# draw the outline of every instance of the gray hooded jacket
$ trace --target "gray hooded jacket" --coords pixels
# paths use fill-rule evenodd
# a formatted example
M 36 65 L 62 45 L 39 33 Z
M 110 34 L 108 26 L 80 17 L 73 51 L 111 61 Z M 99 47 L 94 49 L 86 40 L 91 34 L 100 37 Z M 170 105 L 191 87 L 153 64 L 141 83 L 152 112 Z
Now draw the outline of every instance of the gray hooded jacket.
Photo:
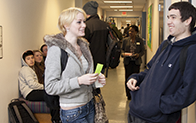
M 28 66 L 24 60 L 23 61 L 23 57 L 22 59 L 21 57 L 22 67 L 19 72 L 18 77 L 19 83 L 19 87 L 20 91 L 24 98 L 26 98 L 27 95 L 33 90 L 43 90 L 44 86 L 38 82 L 38 79 L 36 74 L 34 70 Z
M 46 68 L 45 71 L 45 88 L 46 92 L 50 95 L 59 95 L 60 99 L 60 104 L 73 104 L 84 103 L 82 104 L 89 102 L 92 98 L 92 86 L 84 85 L 79 85 L 78 81 L 78 77 L 88 73 L 93 73 L 93 62 L 91 54 L 89 49 L 89 45 L 87 41 L 83 38 L 79 38 L 77 42 L 80 47 L 81 50 L 83 55 L 87 61 L 88 63 L 88 67 L 86 71 L 83 70 L 83 67 L 82 62 L 80 58 L 77 54 L 74 47 L 68 42 L 65 40 L 64 36 L 62 33 L 55 35 L 47 35 L 44 37 L 45 43 L 46 43 L 48 47 L 48 51 L 47 56 L 45 63 Z M 67 62 L 66 67 L 62 73 L 61 72 L 61 52 L 60 48 L 66 51 L 68 55 L 68 59 Z

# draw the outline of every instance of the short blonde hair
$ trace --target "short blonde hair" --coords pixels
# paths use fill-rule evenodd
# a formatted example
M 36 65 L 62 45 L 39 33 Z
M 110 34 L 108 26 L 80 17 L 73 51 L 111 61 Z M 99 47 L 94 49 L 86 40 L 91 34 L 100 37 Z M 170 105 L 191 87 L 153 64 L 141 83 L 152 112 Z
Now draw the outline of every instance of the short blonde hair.
M 67 32 L 65 27 L 63 26 L 65 25 L 69 26 L 72 22 L 75 18 L 76 20 L 76 17 L 78 13 L 82 13 L 84 16 L 86 20 L 86 14 L 83 9 L 75 7 L 70 7 L 70 8 L 63 10 L 60 15 L 58 21 L 58 25 L 59 29 L 64 33 L 62 34 L 66 34 L 66 32 Z

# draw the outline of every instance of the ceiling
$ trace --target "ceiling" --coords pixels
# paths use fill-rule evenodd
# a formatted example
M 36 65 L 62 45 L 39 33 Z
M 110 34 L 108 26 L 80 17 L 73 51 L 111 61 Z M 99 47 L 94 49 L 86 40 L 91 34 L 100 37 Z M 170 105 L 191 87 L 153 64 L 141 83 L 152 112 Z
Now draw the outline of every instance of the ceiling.
M 103 9 L 103 10 L 110 11 L 114 11 L 115 8 L 110 8 L 110 6 L 133 6 L 133 11 L 144 11 L 142 10 L 146 7 L 145 6 L 147 0 L 131 0 L 133 2 L 131 3 L 111 3 L 113 4 L 109 3 L 104 3 L 105 0 L 95 0 L 93 1 L 97 1 L 99 5 L 99 7 Z M 131 1 L 129 0 L 118 0 L 119 1 Z M 108 0 L 106 1 L 110 1 L 112 0 Z M 113 0 L 113 1 L 117 1 L 117 0 Z M 88 0 L 90 1 L 92 0 Z
M 139 12 L 137 11 L 142 12 L 144 10 L 145 6 L 147 0 L 130 0 L 133 2 L 131 3 L 104 3 L 105 0 L 93 0 L 94 1 L 96 1 L 99 5 L 99 6 L 101 9 L 107 11 L 105 12 L 110 11 L 118 10 L 120 9 L 114 8 L 110 8 L 110 6 L 132 6 L 134 7 L 130 9 L 133 9 L 133 12 L 137 12 L 135 11 Z M 139 19 L 132 18 L 117 18 L 121 20 L 121 25 L 126 25 L 126 23 L 130 23 L 125 21 L 129 21 L 127 20 L 131 21 L 132 25 L 133 24 Z M 114 1 L 131 1 L 129 0 L 111 0 Z M 112 1 L 110 0 L 106 0 L 107 1 Z M 122 8 L 125 9 L 129 9 L 127 8 Z M 87 0 L 90 1 L 91 1 L 91 0 Z
M 99 6 L 101 9 L 107 11 L 105 12 L 110 11 L 114 11 L 115 9 L 120 10 L 116 8 L 110 8 L 110 6 L 132 6 L 134 7 L 130 9 L 133 9 L 133 12 L 143 12 L 143 9 L 144 11 L 146 6 L 147 0 L 94 0 L 92 1 L 96 1 L 99 5 Z M 126 25 L 127 23 L 134 24 L 140 19 L 138 18 L 117 18 L 121 20 L 121 25 Z M 127 4 L 123 3 L 104 3 L 104 1 L 132 1 L 132 3 L 125 3 Z M 159 5 L 160 3 L 163 8 L 163 0 L 159 0 Z M 129 22 L 126 21 L 131 21 L 131 23 Z M 125 8 L 123 9 L 127 9 L 129 8 Z M 91 0 L 87 0 L 90 1 L 91 1 Z

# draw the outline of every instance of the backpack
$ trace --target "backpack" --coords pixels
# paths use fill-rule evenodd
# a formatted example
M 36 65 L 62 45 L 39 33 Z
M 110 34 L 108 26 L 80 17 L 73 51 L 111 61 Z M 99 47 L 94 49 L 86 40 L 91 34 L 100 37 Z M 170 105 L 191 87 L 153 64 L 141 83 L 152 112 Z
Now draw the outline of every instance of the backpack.
M 52 109 L 56 109 L 59 108 L 59 96 L 57 95 L 49 95 L 46 93 L 45 92 L 45 97 L 44 98 L 46 103 L 48 107 Z M 66 51 L 60 48 L 61 50 L 61 75 L 64 70 L 65 69 L 68 57 L 68 55 Z
M 113 35 L 112 31 L 108 26 L 107 28 L 109 31 L 107 45 L 106 61 L 106 78 L 108 74 L 108 71 L 109 67 L 111 68 L 115 68 L 119 65 L 120 61 L 121 49 L 121 44 L 119 40 Z
M 187 55 L 187 50 L 190 45 L 195 44 L 196 44 L 196 42 L 194 43 L 193 43 L 183 46 L 183 48 L 180 52 L 180 56 L 179 60 L 180 64 L 180 70 L 182 74 L 182 76 L 185 68 Z M 169 43 L 166 41 L 165 41 L 162 48 L 161 49 L 160 53 L 159 53 L 160 55 L 162 51 L 167 47 Z
M 25 102 L 18 99 L 15 99 L 11 100 L 11 101 L 8 106 L 9 118 L 10 123 L 39 123 L 38 120 L 37 120 L 32 112 Z

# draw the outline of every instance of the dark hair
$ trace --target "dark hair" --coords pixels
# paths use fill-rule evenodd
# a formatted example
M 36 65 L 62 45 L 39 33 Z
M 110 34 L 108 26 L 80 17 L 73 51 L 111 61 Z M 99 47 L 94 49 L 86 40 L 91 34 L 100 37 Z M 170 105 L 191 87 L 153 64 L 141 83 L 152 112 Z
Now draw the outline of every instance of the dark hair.
M 189 27 L 190 27 L 190 31 L 193 32 L 194 30 L 195 23 L 196 19 L 196 9 L 191 3 L 187 2 L 175 2 L 177 3 L 173 3 L 168 9 L 170 11 L 171 9 L 175 9 L 180 11 L 181 19 L 182 23 L 183 22 L 189 18 L 190 17 L 192 17 L 192 20 Z
M 138 34 L 139 31 L 138 26 L 134 25 L 129 26 L 132 27 Z
M 29 50 L 28 50 L 24 52 L 22 56 L 22 57 L 25 62 L 25 58 L 30 55 L 34 55 L 33 51 Z
M 43 51 L 43 47 L 48 45 L 44 44 L 43 44 L 40 49 L 41 51 L 42 53 Z

